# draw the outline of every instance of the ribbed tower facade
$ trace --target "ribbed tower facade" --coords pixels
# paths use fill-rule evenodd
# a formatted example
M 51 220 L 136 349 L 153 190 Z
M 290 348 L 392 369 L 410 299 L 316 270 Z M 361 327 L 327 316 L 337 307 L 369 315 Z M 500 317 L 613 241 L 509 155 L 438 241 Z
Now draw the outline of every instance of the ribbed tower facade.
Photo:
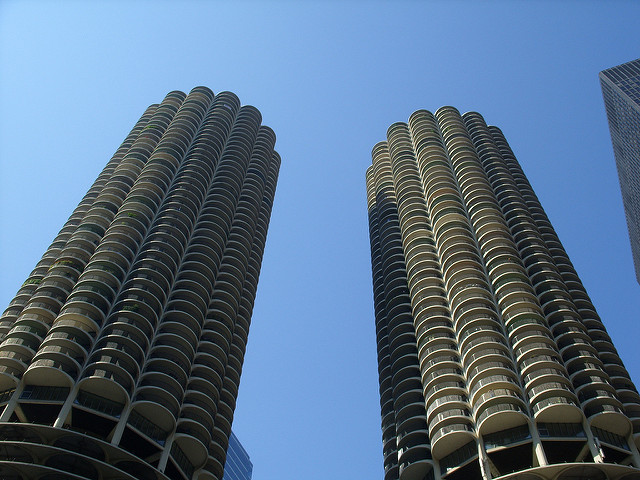
M 461 114 L 453 107 L 443 107 L 434 114 L 423 110 L 413 113 L 408 122 L 390 126 L 386 141 L 374 146 L 372 164 L 366 174 L 379 368 L 385 480 L 455 479 L 462 480 L 505 478 L 522 480 L 639 479 L 640 398 L 606 331 L 555 232 L 499 128 L 487 125 L 478 113 Z
M 161 103 L 149 107 L 113 156 L 0 318 L 0 477 L 4 479 L 144 479 L 221 480 L 280 160 L 274 149 L 275 134 L 261 123 L 261 115 L 253 106 L 241 106 L 236 96 L 226 91 L 215 96 L 208 88 L 198 87 L 187 94 L 171 91 Z

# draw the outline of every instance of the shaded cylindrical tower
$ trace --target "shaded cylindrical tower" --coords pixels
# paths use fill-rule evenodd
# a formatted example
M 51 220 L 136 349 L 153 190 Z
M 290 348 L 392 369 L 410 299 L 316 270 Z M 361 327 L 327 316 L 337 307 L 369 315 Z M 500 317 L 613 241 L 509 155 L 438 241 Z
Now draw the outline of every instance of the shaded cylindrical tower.
M 0 475 L 4 478 L 43 478 L 55 474 L 94 479 L 222 479 L 223 471 L 255 295 L 280 162 L 272 129 L 261 125 L 261 114 L 252 106 L 243 106 L 230 91 L 214 95 L 208 88 L 196 87 L 188 95 L 172 91 L 160 104 L 149 107 L 122 144 L 0 318 Z
M 466 479 L 510 478 L 526 470 L 533 480 L 586 477 L 615 479 L 637 474 L 640 466 L 640 398 L 559 240 L 500 130 L 486 125 L 479 113 L 461 115 L 453 107 L 443 107 L 434 114 L 423 110 L 412 113 L 408 123 L 395 123 L 388 129 L 387 140 L 376 145 L 366 174 L 381 397 L 385 480 Z

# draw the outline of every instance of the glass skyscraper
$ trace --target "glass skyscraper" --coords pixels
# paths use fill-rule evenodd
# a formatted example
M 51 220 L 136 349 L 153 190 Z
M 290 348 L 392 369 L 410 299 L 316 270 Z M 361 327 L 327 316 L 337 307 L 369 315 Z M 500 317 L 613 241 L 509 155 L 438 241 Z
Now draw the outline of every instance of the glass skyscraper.
M 280 163 L 273 131 L 262 125 L 258 109 L 242 105 L 230 91 L 214 95 L 208 88 L 196 87 L 188 95 L 174 90 L 160 103 L 149 107 L 122 143 L 0 318 L 0 479 L 185 480 L 221 480 L 263 252 Z
M 233 432 L 229 438 L 229 443 L 224 471 L 224 475 L 223 480 L 251 480 L 253 467 L 250 457 Z
M 374 146 L 372 166 L 366 172 L 378 358 L 385 480 L 488 480 L 494 478 L 514 480 L 640 479 L 640 397 L 555 232 L 501 131 L 473 112 L 462 115 L 453 107 L 443 107 L 433 114 L 423 109 L 412 114 L 408 123 L 395 123 L 388 129 L 387 140 Z
M 640 58 L 627 63 L 602 71 L 599 75 L 614 152 L 630 239 L 637 280 L 640 284 Z

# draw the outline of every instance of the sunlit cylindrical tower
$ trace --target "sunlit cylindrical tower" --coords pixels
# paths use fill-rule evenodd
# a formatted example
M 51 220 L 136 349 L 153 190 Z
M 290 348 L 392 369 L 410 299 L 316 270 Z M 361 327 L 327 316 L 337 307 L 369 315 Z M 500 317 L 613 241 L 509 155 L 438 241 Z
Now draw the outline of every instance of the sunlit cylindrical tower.
M 434 114 L 423 110 L 412 113 L 408 123 L 396 123 L 388 129 L 387 140 L 374 146 L 372 164 L 366 174 L 379 368 L 385 480 L 470 479 L 566 480 L 575 478 L 620 479 L 640 478 L 640 397 L 555 232 L 499 128 L 487 126 L 480 115 L 473 112 L 462 115 L 453 107 L 443 107 Z
M 279 167 L 273 130 L 261 125 L 261 115 L 255 107 L 241 106 L 237 97 L 228 91 L 215 95 L 207 88 L 197 86 L 188 95 L 174 90 L 159 104 L 150 106 L 115 153 L 0 318 L 0 477 L 15 479 L 221 479 Z

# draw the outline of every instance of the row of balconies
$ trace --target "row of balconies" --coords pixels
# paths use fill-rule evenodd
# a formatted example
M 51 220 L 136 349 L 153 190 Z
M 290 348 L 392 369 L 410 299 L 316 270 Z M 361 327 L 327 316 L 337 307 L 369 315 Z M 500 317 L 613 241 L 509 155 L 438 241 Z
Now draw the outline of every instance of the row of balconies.
M 141 287 L 137 283 L 132 291 L 136 292 L 141 291 L 142 295 L 139 293 L 132 293 L 128 300 L 137 302 L 131 305 L 131 309 L 127 311 L 127 315 L 135 314 L 136 312 L 134 310 L 142 308 L 140 302 L 144 302 L 146 304 L 149 299 L 153 302 L 151 307 L 153 310 L 157 310 L 157 308 L 153 308 L 153 303 L 156 299 L 156 294 L 149 297 L 147 295 L 152 293 L 148 288 Z M 234 390 L 237 394 L 237 384 L 239 380 L 239 375 L 238 371 L 240 367 L 240 363 L 237 364 L 237 369 L 233 367 L 229 367 L 229 373 L 232 374 L 234 381 L 232 385 L 234 386 Z M 87 304 L 98 307 L 98 306 L 105 307 L 105 304 L 96 304 L 95 301 L 86 296 L 81 298 L 77 298 L 84 304 Z M 116 359 L 116 357 L 109 357 L 108 364 L 119 365 L 123 360 L 122 358 Z M 247 221 L 243 221 L 245 225 L 241 228 L 245 229 L 248 227 L 254 227 L 253 222 L 248 216 Z M 171 384 L 164 379 L 162 386 L 164 390 L 172 391 Z M 244 341 L 241 336 L 237 337 L 243 351 L 244 349 Z M 239 291 L 238 288 L 230 284 L 227 287 L 236 289 L 232 292 L 238 295 Z M 182 364 L 175 356 L 172 356 L 173 362 L 179 365 Z M 104 292 L 97 291 L 94 289 L 88 289 L 88 290 L 96 293 L 102 295 Z M 101 362 L 106 359 L 104 354 L 100 356 L 99 362 Z M 224 415 L 230 419 L 231 414 L 231 410 Z M 131 368 L 131 365 L 127 365 L 126 369 L 135 370 L 135 368 Z M 255 290 L 255 286 L 248 286 L 249 290 Z M 103 348 L 113 348 L 113 345 L 108 346 Z M 153 384 L 158 385 L 158 378 Z M 233 273 L 236 273 L 233 270 L 236 267 L 231 267 Z M 234 305 L 236 310 L 240 306 Z M 182 221 L 175 218 L 174 218 L 174 221 Z M 251 196 L 257 198 L 257 195 L 253 195 Z M 181 366 L 182 369 L 186 364 L 186 363 Z M 229 312 L 233 310 L 233 305 Z M 96 297 L 97 300 L 101 297 Z M 248 328 L 248 323 L 245 327 Z M 244 330 L 245 334 L 246 337 L 246 330 Z M 150 315 L 144 315 L 147 317 Z M 224 301 L 222 305 L 224 306 Z M 226 310 L 226 307 L 223 308 Z M 173 347 L 170 348 L 173 350 Z M 158 305 L 156 302 L 156 306 Z M 261 229 L 264 230 L 264 228 Z M 261 254 L 261 248 L 260 251 Z M 218 341 L 218 339 L 215 340 Z

